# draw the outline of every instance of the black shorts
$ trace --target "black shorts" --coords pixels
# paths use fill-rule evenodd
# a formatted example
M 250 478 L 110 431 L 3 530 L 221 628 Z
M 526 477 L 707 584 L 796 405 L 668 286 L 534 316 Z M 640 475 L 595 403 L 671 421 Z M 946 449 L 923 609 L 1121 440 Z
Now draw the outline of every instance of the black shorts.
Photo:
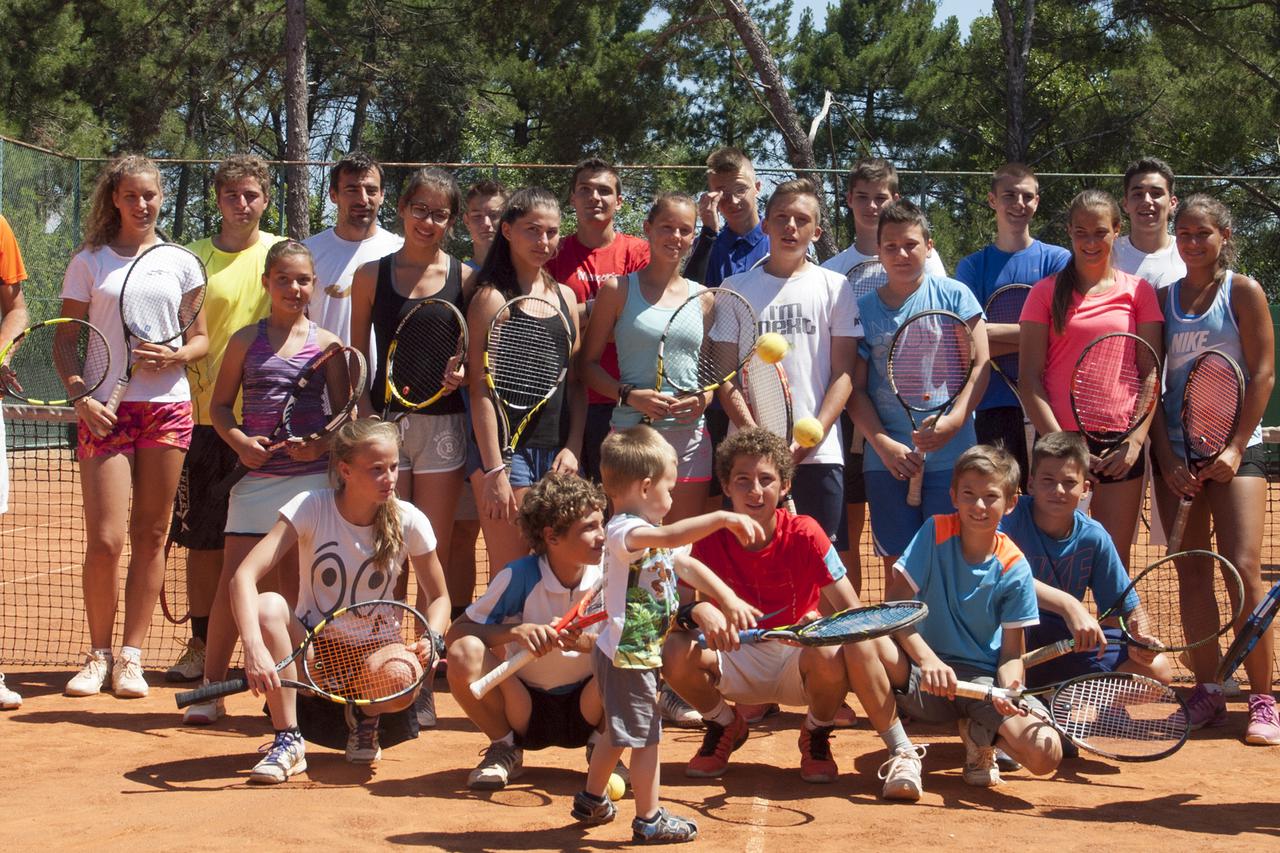
M 975 426 L 976 438 L 979 444 L 1002 447 L 1013 456 L 1020 468 L 1020 484 L 1023 494 L 1027 491 L 1030 455 L 1027 440 L 1024 416 L 1021 408 L 1016 406 L 1003 406 L 978 411 L 975 415 Z
M 234 470 L 239 460 L 237 454 L 225 443 L 212 426 L 196 425 L 193 430 L 190 447 L 186 455 L 175 498 L 170 531 L 171 538 L 178 544 L 189 549 L 215 551 L 224 548 L 224 529 L 226 524 L 229 494 L 219 500 L 214 497 L 215 486 Z
M 615 404 L 611 403 L 592 403 L 588 405 L 583 441 L 580 465 L 585 477 L 597 483 L 601 481 L 600 464 L 600 448 L 603 441 L 608 435 L 611 429 L 611 419 Z
M 715 452 L 727 436 L 730 423 L 729 417 L 717 400 L 713 399 L 712 404 L 706 409 L 704 414 L 706 427 L 711 439 L 712 461 L 712 475 L 710 483 L 709 496 L 714 496 L 722 494 L 722 488 L 716 473 Z
M 297 697 L 297 718 L 300 731 L 307 743 L 345 751 L 348 734 L 344 705 L 299 691 Z M 381 715 L 378 723 L 380 747 L 387 748 L 418 737 L 420 731 L 415 708 L 411 705 L 400 711 Z M 432 688 L 432 679 L 428 678 L 419 689 L 427 690 Z
M 1265 444 L 1260 443 L 1246 448 L 1236 473 L 1235 477 L 1267 478 Z M 1153 476 L 1158 477 L 1161 473 L 1156 457 L 1152 454 L 1151 456 Z
M 843 489 L 845 476 L 842 465 L 827 463 L 798 465 L 792 485 L 792 497 L 796 505 L 798 513 L 811 516 L 820 524 L 838 550 L 847 549 L 848 525 Z
M 1101 484 L 1127 482 L 1142 478 L 1145 474 L 1146 466 L 1146 454 L 1142 453 L 1124 476 L 1117 478 L 1106 477 L 1095 474 L 1091 475 Z M 1086 436 L 1086 440 L 1090 453 L 1099 457 L 1107 453 L 1107 444 L 1097 442 Z
M 580 707 L 581 695 L 590 677 L 563 693 L 551 693 L 525 685 L 531 697 L 532 710 L 526 733 L 515 735 L 515 744 L 525 750 L 538 750 L 550 747 L 577 748 L 585 746 L 595 727 L 583 718 Z

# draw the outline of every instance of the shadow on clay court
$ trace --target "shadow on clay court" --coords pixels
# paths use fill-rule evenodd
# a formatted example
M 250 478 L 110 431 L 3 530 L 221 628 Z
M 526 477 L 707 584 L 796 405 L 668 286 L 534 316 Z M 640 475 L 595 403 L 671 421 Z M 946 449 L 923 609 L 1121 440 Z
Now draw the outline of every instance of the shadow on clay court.
M 1132 823 L 1139 814 L 1144 824 L 1207 835 L 1230 836 L 1256 832 L 1280 838 L 1280 815 L 1273 802 L 1221 803 L 1197 803 L 1198 796 L 1190 793 L 1178 793 L 1147 800 L 1115 801 L 1101 804 L 1077 807 L 1064 806 L 1044 809 L 1039 813 L 1039 817 L 1095 823 L 1101 822 L 1123 824 Z
M 19 712 L 7 717 L 15 722 L 41 724 L 67 723 L 95 729 L 109 728 L 157 737 L 190 736 L 254 736 L 262 734 L 269 728 L 264 721 L 242 717 L 231 717 L 219 723 L 216 729 L 200 729 L 182 726 L 180 712 L 129 712 L 125 706 L 118 710 L 100 710 L 113 704 L 122 705 L 129 700 L 116 700 L 108 694 L 75 701 L 81 707 L 55 711 Z
M 449 768 L 409 778 L 370 782 L 367 786 L 372 795 L 386 797 L 435 797 L 455 801 L 460 798 L 488 802 L 514 808 L 540 808 L 571 797 L 582 787 L 585 771 L 585 760 L 582 772 L 566 768 L 537 766 L 537 752 L 526 752 L 525 757 L 524 774 L 500 791 L 476 791 L 465 787 L 470 767 Z
M 62 694 L 66 682 L 74 673 L 74 668 L 69 666 L 67 668 L 45 671 L 10 671 L 6 673 L 6 684 L 27 699 L 43 696 Z
M 124 774 L 125 778 L 159 792 L 203 792 L 244 788 L 272 789 L 277 786 L 261 786 L 248 783 L 249 772 L 260 756 L 255 752 L 237 752 L 231 754 L 202 757 L 197 760 L 187 758 L 143 766 Z M 316 749 L 307 754 L 308 769 L 305 773 L 291 780 L 288 786 L 289 790 L 315 788 L 359 788 L 368 785 L 374 771 L 369 766 L 348 764 L 340 752 Z
M 454 832 L 431 832 L 405 833 L 389 836 L 385 840 L 392 845 L 421 846 L 453 851 L 506 851 L 526 849 L 531 845 L 530 831 L 526 829 L 506 830 L 486 829 L 482 834 L 473 830 Z M 629 840 L 607 840 L 585 837 L 594 829 L 585 829 L 575 824 L 562 828 L 541 829 L 536 832 L 536 845 L 541 848 L 575 851 L 629 849 L 633 847 Z M 616 832 L 610 825 L 607 831 Z

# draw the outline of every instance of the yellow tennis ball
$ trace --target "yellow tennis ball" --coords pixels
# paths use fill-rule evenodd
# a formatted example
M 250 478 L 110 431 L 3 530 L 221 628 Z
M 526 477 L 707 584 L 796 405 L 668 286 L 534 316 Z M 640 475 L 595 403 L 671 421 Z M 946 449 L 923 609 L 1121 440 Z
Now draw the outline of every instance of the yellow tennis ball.
M 775 332 L 768 332 L 760 336 L 757 345 L 757 351 L 760 357 L 764 362 L 772 364 L 778 362 L 784 358 L 789 348 L 789 344 L 783 336 Z
M 624 796 L 626 788 L 625 782 L 620 775 L 616 773 L 612 773 L 609 778 L 606 789 L 607 795 L 611 801 L 618 801 Z
M 813 417 L 806 417 L 796 420 L 793 429 L 793 434 L 796 442 L 803 447 L 814 447 L 823 439 L 824 429 L 820 421 Z

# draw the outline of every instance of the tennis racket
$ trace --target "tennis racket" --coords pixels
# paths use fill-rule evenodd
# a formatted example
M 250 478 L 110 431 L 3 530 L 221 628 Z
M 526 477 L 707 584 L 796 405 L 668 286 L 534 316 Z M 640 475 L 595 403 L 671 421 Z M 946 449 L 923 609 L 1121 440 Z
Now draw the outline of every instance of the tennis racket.
M 963 319 L 952 312 L 933 310 L 913 315 L 895 333 L 890 346 L 887 363 L 887 377 L 892 389 L 907 413 L 914 430 L 931 423 L 949 409 L 968 382 L 973 367 L 974 347 L 971 331 Z M 922 471 L 910 480 L 906 504 L 913 507 L 921 505 Z M 926 416 L 920 424 L 916 419 L 918 413 Z
M 349 420 L 367 382 L 367 363 L 359 350 L 334 343 L 308 361 L 296 377 L 281 410 L 279 421 L 269 435 L 264 449 L 273 453 L 291 443 L 308 443 L 328 436 Z M 241 462 L 215 486 L 214 496 L 221 499 L 251 470 Z
M 852 292 L 855 303 L 864 296 L 887 284 L 888 279 L 886 270 L 877 257 L 872 257 L 855 265 L 846 275 L 846 280 Z M 850 442 L 850 452 L 860 454 L 864 452 L 865 438 L 855 424 Z
M 444 300 L 429 298 L 417 302 L 400 321 L 388 346 L 382 419 L 396 422 L 407 414 L 423 411 L 451 391 L 444 385 L 444 377 L 463 363 L 468 344 L 466 320 L 456 306 Z
M 782 439 L 789 447 L 792 441 L 793 415 L 791 395 L 785 371 L 780 363 L 771 364 L 763 361 L 757 352 L 742 366 L 743 389 L 748 407 L 756 424 Z M 784 500 L 788 511 L 795 515 L 796 509 L 792 496 L 789 491 Z
M 1231 677 L 1270 627 L 1280 606 L 1280 582 L 1276 582 L 1246 619 L 1226 653 L 1219 666 L 1217 673 L 1217 683 L 1222 683 Z
M 992 293 L 983 309 L 988 324 L 1018 324 L 1023 307 L 1031 291 L 1030 284 L 1013 283 L 1002 286 Z M 1019 373 L 1019 353 L 1016 351 L 990 357 L 992 368 L 1002 379 L 1018 401 L 1018 405 L 1023 411 L 1024 440 L 1026 449 L 1025 470 L 1030 471 L 1034 441 L 1034 429 L 1027 415 L 1018 389 Z
M 572 347 L 572 333 L 563 313 L 545 298 L 525 295 L 506 302 L 490 322 L 483 357 L 485 377 L 497 411 L 503 440 L 502 454 L 504 464 L 509 471 L 512 458 L 524 431 L 565 380 Z
M 10 396 L 31 404 L 51 406 L 66 406 L 93 393 L 105 381 L 110 371 L 110 352 L 105 336 L 96 327 L 82 320 L 67 318 L 57 318 L 38 323 L 20 333 L 0 353 L 0 396 Z
M 1079 429 L 1100 458 L 1114 451 L 1151 415 L 1157 402 L 1160 386 L 1160 364 L 1156 353 L 1146 341 L 1131 333 L 1109 333 L 1089 344 L 1081 354 L 1073 371 L 1070 388 L 1070 402 Z
M 195 254 L 177 244 L 161 243 L 144 251 L 131 265 L 126 275 L 119 298 L 119 309 L 127 352 L 127 368 L 114 387 L 105 407 L 114 415 L 128 388 L 136 365 L 130 340 L 158 345 L 170 345 L 184 334 L 200 313 L 206 291 L 207 277 L 204 265 Z
M 552 626 L 557 631 L 578 631 L 607 619 L 604 594 L 604 581 L 602 577 L 561 617 Z M 481 699 L 504 681 L 511 677 L 534 660 L 536 655 L 525 649 L 520 649 L 483 676 L 470 684 L 470 691 L 475 698 Z
M 1082 675 L 1060 683 L 1039 688 L 1014 690 L 962 681 L 956 685 L 956 695 L 986 701 L 998 696 L 1020 705 L 1032 715 L 1052 727 L 1079 747 L 1096 754 L 1122 761 L 1149 761 L 1167 757 L 1182 747 L 1190 733 L 1190 720 L 1183 701 L 1168 687 L 1150 678 L 1129 673 L 1109 672 Z M 1047 713 L 1037 707 L 1021 702 L 1024 697 L 1050 694 Z
M 703 289 L 685 300 L 670 317 L 659 341 L 657 356 L 656 387 L 660 391 L 669 386 L 679 396 L 695 395 L 715 390 L 734 377 L 754 352 L 758 334 L 758 319 L 749 302 L 738 293 L 719 287 Z
M 444 645 L 430 629 L 421 613 L 401 602 L 374 599 L 339 609 L 315 626 L 292 652 L 275 666 L 278 673 L 297 661 L 301 661 L 301 679 L 281 679 L 281 685 L 309 690 L 328 700 L 342 704 L 365 705 L 392 700 L 415 691 Z M 430 637 L 430 654 L 412 677 L 407 677 L 404 666 L 368 666 L 370 656 L 377 654 L 376 660 L 395 654 L 399 647 L 412 648 L 421 637 Z M 234 678 L 178 693 L 176 699 L 178 708 L 249 690 L 246 678 Z
M 1244 380 L 1240 367 L 1230 356 L 1216 351 L 1207 351 L 1197 356 L 1188 375 L 1184 388 L 1180 418 L 1183 435 L 1184 455 L 1188 471 L 1195 474 L 1213 461 L 1227 446 L 1239 424 L 1244 394 Z M 1193 497 L 1184 496 L 1180 499 L 1176 517 L 1168 542 L 1168 551 L 1176 551 L 1181 543 Z
M 928 607 L 921 601 L 893 601 L 870 606 L 847 609 L 807 623 L 766 629 L 749 629 L 738 632 L 740 643 L 751 644 L 775 640 L 783 640 L 807 646 L 831 646 L 858 642 L 890 634 L 904 629 L 922 620 L 928 613 Z M 706 647 L 705 636 L 699 634 L 697 642 L 702 647 Z
M 1243 594 L 1243 583 L 1237 569 L 1221 555 L 1205 550 L 1193 550 L 1165 556 L 1145 567 L 1119 596 L 1099 617 L 1099 621 L 1114 619 L 1131 645 L 1158 652 L 1174 652 L 1195 648 L 1214 641 L 1229 630 L 1238 617 Z M 1216 607 L 1203 609 L 1184 615 L 1181 606 L 1181 588 L 1185 582 L 1211 586 Z M 1074 650 L 1074 640 L 1069 638 L 1028 652 L 1022 656 L 1023 666 L 1030 667 L 1062 656 Z

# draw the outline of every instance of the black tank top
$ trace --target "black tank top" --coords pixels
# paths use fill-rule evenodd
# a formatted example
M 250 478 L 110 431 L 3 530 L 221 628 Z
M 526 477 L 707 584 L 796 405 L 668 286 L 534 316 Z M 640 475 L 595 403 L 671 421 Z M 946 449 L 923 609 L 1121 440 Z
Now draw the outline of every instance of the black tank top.
M 566 440 L 569 421 L 567 409 L 566 382 L 562 383 L 553 395 L 534 417 L 534 419 L 526 429 L 522 438 L 521 446 L 533 448 L 556 449 L 563 447 Z M 568 305 L 558 284 L 555 290 L 561 310 L 570 331 L 570 349 L 574 344 L 573 318 Z M 545 322 L 549 324 L 557 322 L 554 318 L 548 318 Z
M 393 286 L 393 270 L 395 253 L 380 259 L 372 311 L 372 324 L 376 340 L 377 354 L 371 390 L 371 402 L 380 413 L 384 405 L 387 355 L 391 340 L 401 320 L 415 305 L 427 298 L 450 302 L 462 310 L 461 266 L 455 258 L 448 256 L 449 266 L 444 285 L 438 292 L 428 297 L 412 299 L 400 295 Z M 460 388 L 438 400 L 420 413 L 435 415 L 464 413 L 464 400 L 465 390 Z M 391 411 L 406 411 L 400 404 L 393 404 Z M 429 307 L 422 310 L 445 310 Z

